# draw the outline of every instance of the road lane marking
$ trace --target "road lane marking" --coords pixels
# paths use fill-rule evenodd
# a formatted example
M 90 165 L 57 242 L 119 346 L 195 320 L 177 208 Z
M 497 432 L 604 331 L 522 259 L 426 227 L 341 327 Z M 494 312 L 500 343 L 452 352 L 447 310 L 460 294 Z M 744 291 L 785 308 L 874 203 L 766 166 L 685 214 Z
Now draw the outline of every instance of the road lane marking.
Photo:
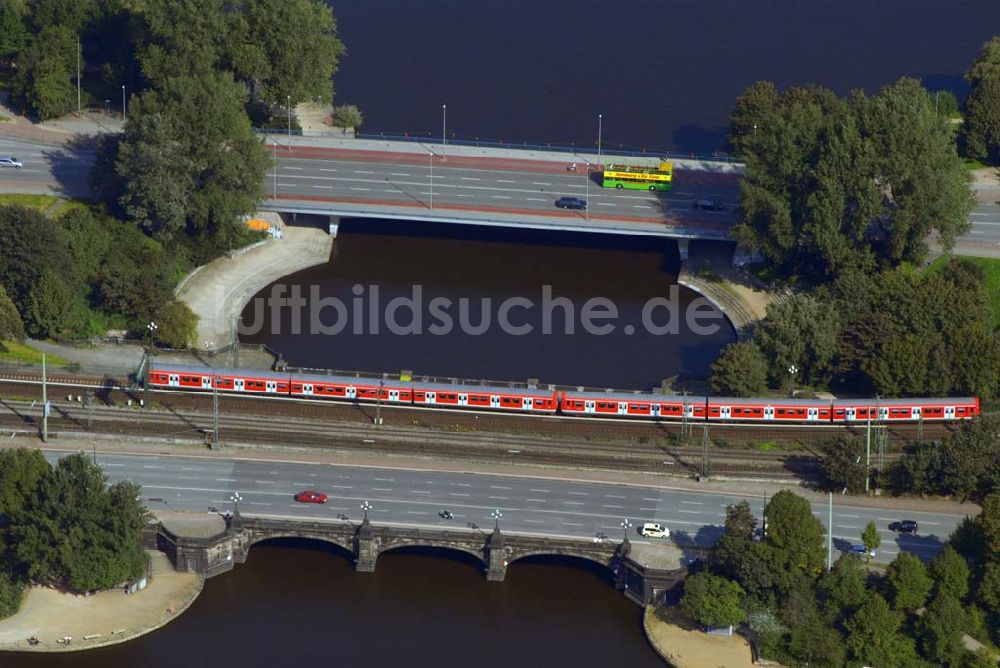
M 503 496 L 490 496 L 487 498 L 491 499 L 500 500 L 509 500 L 509 497 Z
M 547 182 L 532 182 L 532 185 L 547 186 L 553 185 L 551 183 Z
M 606 498 L 624 499 L 627 498 L 623 495 L 620 495 L 606 494 Z
M 181 470 L 184 471 L 202 471 L 205 470 L 201 467 L 182 467 Z
M 461 493 L 449 493 L 449 496 L 462 497 L 467 497 L 471 496 L 469 494 Z
M 541 489 L 529 488 L 530 493 L 531 492 L 542 493 L 550 493 L 550 490 L 546 489 Z
M 835 514 L 836 517 L 844 518 L 859 519 L 860 517 L 861 516 L 855 515 L 839 514 Z
M 544 524 L 545 522 L 541 520 L 525 519 L 524 518 L 523 522 L 529 523 L 540 524 Z
M 562 525 L 567 526 L 571 526 L 580 527 L 584 526 L 582 525 L 584 524 L 563 522 Z
M 624 509 L 624 506 L 616 505 L 612 505 L 606 504 L 602 506 L 605 508 Z
M 355 170 L 355 173 L 360 174 L 371 175 L 373 175 L 377 172 L 371 171 L 359 170 Z
M 228 478 L 218 478 L 214 480 L 220 482 L 236 482 L 236 479 Z
M 583 496 L 588 496 L 589 494 L 585 492 L 581 492 L 569 491 L 566 493 L 570 495 Z
M 418 494 L 431 494 L 431 491 L 423 490 L 409 490 L 409 493 Z
M 390 176 L 395 176 L 408 177 L 411 175 L 407 173 L 390 173 Z
M 391 488 L 372 488 L 372 491 L 385 492 L 392 492 Z
M 151 465 L 144 465 L 143 468 L 146 469 L 165 469 L 165 466 Z
M 336 172 L 339 170 L 335 169 L 325 168 L 320 168 L 319 171 L 324 172 Z
M 300 170 L 300 171 L 304 169 L 303 167 L 298 167 L 282 165 L 282 168 L 288 170 Z
M 368 188 L 351 187 L 350 190 L 353 191 L 369 191 L 372 189 Z
M 544 499 L 539 499 L 527 498 L 524 501 L 529 502 L 545 503 L 548 501 Z
M 277 484 L 276 481 L 269 481 L 255 480 L 254 483 L 257 484 Z
M 582 502 L 564 501 L 563 503 L 566 505 L 570 505 L 581 506 L 585 504 Z
M 491 485 L 490 487 L 491 489 L 506 490 L 511 490 L 512 488 L 507 486 Z
M 691 501 L 686 501 L 682 500 L 681 502 L 682 504 L 691 505 L 704 505 L 703 502 Z
M 701 511 L 688 510 L 679 509 L 675 512 L 681 513 L 692 514 L 702 514 Z
M 460 180 L 467 181 L 479 181 L 482 179 L 470 177 L 460 177 Z

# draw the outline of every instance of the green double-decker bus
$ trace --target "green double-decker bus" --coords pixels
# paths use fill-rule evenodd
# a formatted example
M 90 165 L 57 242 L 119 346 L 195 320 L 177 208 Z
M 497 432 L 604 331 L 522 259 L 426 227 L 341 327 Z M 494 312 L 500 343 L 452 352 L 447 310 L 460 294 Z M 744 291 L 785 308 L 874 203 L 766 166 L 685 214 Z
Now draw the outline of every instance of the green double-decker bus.
M 619 164 L 610 164 L 605 167 L 602 176 L 602 186 L 606 188 L 647 190 L 652 191 L 670 191 L 672 187 L 672 162 L 661 162 L 658 167 L 648 167 Z

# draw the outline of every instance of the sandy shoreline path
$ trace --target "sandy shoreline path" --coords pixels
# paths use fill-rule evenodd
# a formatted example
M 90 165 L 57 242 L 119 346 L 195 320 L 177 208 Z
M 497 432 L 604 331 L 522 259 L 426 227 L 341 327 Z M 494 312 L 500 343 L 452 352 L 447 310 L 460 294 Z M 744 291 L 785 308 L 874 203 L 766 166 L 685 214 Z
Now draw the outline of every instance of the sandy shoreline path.
M 49 588 L 33 587 L 29 589 L 19 612 L 13 616 L 0 621 L 0 650 L 42 652 L 85 650 L 128 641 L 164 626 L 185 611 L 201 592 L 204 580 L 200 574 L 176 572 L 165 554 L 155 551 L 147 551 L 151 561 L 149 584 L 145 589 L 128 595 L 121 589 L 100 592 L 88 597 L 63 593 Z M 67 636 L 73 637 L 69 644 L 62 644 L 56 641 Z M 40 642 L 32 647 L 27 640 L 33 636 Z

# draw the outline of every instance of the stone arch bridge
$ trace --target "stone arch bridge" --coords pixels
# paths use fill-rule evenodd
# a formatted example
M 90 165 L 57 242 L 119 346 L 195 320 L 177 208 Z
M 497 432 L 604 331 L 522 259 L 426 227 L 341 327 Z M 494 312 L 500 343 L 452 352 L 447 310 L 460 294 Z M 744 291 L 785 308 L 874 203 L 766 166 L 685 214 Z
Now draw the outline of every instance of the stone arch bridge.
M 487 580 L 503 582 L 508 567 L 517 560 L 535 556 L 557 556 L 578 558 L 601 565 L 610 571 L 615 588 L 637 603 L 646 604 L 659 592 L 670 589 L 687 575 L 687 568 L 678 563 L 668 564 L 675 568 L 665 568 L 663 563 L 651 564 L 648 559 L 637 559 L 636 551 L 627 539 L 622 542 L 583 540 L 503 533 L 497 526 L 491 533 L 478 529 L 448 529 L 412 528 L 373 524 L 366 518 L 362 523 L 306 521 L 252 517 L 236 514 L 224 531 L 211 537 L 193 537 L 177 535 L 161 524 L 151 525 L 146 541 L 168 554 L 177 570 L 202 573 L 208 577 L 223 573 L 246 561 L 250 549 L 257 542 L 279 538 L 305 538 L 333 544 L 351 554 L 358 572 L 374 572 L 380 553 L 408 547 L 428 547 L 465 553 L 481 561 Z

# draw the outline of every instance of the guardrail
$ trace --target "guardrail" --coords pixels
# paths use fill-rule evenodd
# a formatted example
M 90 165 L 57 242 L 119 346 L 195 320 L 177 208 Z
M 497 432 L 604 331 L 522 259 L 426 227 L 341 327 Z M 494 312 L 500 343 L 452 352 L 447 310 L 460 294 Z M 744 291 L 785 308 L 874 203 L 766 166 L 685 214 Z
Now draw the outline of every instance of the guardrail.
M 584 151 L 591 153 L 597 153 L 597 142 L 576 144 L 518 142 L 478 137 L 466 138 L 451 134 L 447 139 L 447 145 L 520 150 L 530 150 L 569 153 Z M 622 144 L 614 144 L 602 143 L 601 150 L 602 155 L 626 157 L 658 157 L 732 163 L 742 162 L 722 151 L 714 151 L 710 154 L 701 154 L 694 152 L 683 152 L 657 148 L 627 146 Z M 428 132 L 379 132 L 355 131 L 353 135 L 357 139 L 419 143 L 442 143 L 441 136 Z M 324 138 L 344 138 L 345 134 L 340 131 L 314 131 L 304 132 L 293 128 L 291 132 L 274 128 L 254 128 L 258 134 Z

